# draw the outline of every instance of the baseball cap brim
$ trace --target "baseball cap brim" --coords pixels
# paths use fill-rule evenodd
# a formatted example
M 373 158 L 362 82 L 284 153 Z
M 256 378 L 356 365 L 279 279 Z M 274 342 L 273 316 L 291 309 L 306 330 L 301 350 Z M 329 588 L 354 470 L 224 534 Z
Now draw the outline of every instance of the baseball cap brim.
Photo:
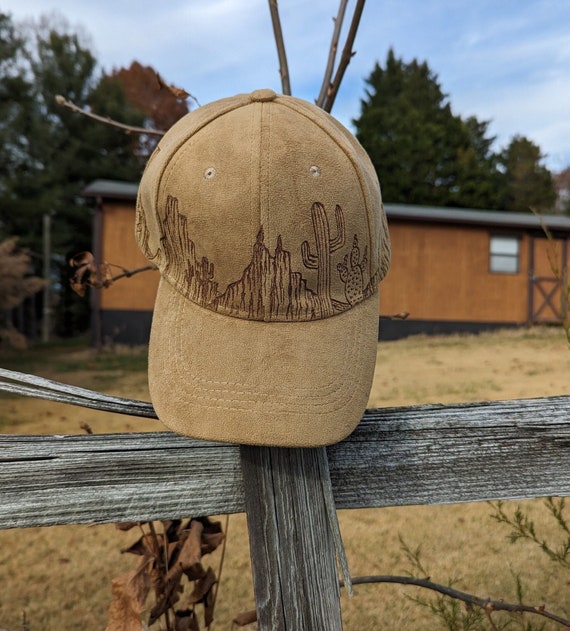
M 149 348 L 149 386 L 153 404 L 161 421 L 172 430 L 195 438 L 244 444 L 292 447 L 314 447 L 336 443 L 351 433 L 359 422 L 366 407 L 375 368 L 377 346 L 378 306 L 376 297 L 371 297 L 343 313 L 326 319 L 307 322 L 262 322 L 224 316 L 197 305 L 179 293 L 165 278 L 161 278 L 157 295 Z

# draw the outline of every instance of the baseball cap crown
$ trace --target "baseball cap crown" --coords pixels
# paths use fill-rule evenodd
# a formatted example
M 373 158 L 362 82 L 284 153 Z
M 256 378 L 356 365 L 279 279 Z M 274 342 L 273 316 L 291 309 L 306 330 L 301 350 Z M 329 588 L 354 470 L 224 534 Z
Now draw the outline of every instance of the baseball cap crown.
M 377 342 L 377 301 L 372 298 L 389 265 L 389 245 L 377 177 L 368 157 L 354 137 L 322 109 L 292 97 L 277 96 L 271 90 L 259 90 L 249 95 L 239 95 L 204 106 L 180 120 L 161 140 L 142 177 L 137 204 L 137 240 L 146 257 L 157 265 L 162 276 L 153 323 L 149 363 L 150 392 L 160 417 L 174 429 L 197 437 L 260 444 L 308 445 L 334 443 L 352 430 L 365 408 L 372 372 L 370 358 Z M 329 407 L 318 404 L 330 421 L 300 413 L 300 407 L 311 410 L 311 389 L 306 389 L 306 374 L 303 378 L 304 407 L 292 395 L 289 404 L 283 388 L 294 388 L 297 361 L 310 366 L 311 354 L 315 361 L 314 396 L 328 398 L 337 414 L 346 408 L 330 385 L 350 376 L 339 373 L 337 344 L 331 344 L 341 325 L 348 332 L 350 320 L 367 325 L 366 351 L 355 349 L 355 356 L 363 352 L 368 356 L 364 389 L 358 377 L 358 414 L 353 411 L 341 421 L 335 421 Z M 166 403 L 164 374 L 178 374 L 181 382 L 199 368 L 201 376 L 211 371 L 213 385 L 225 370 L 218 358 L 197 357 L 197 332 L 218 327 L 216 335 L 234 349 L 226 358 L 238 379 L 221 398 L 219 384 L 209 390 L 202 380 L 187 384 L 179 402 Z M 284 417 L 298 420 L 297 430 L 285 432 L 264 418 L 278 400 Z M 284 345 L 302 344 L 307 340 L 283 372 L 282 358 L 271 367 L 271 354 Z M 242 354 L 249 342 L 266 368 L 261 375 Z M 164 351 L 165 331 L 186 331 L 166 358 Z M 205 409 L 226 410 L 226 420 L 214 421 Z M 236 391 L 249 395 L 236 403 Z M 168 314 L 161 298 L 168 294 Z M 245 335 L 239 351 L 235 339 Z

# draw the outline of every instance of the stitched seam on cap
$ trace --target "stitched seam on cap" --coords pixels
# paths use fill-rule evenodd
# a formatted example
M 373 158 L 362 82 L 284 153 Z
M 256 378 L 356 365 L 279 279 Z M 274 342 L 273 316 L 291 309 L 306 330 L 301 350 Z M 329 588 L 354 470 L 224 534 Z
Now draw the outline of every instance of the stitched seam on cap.
M 290 390 L 282 394 L 271 392 L 264 393 L 263 405 L 267 411 L 282 411 L 284 404 L 310 410 L 311 414 L 319 414 L 326 415 L 349 406 L 357 395 L 357 391 L 353 388 L 348 387 L 348 381 L 339 380 L 335 388 L 325 397 L 315 397 L 315 389 L 307 388 L 307 395 L 297 396 Z M 259 402 L 259 393 L 252 391 L 246 391 L 250 396 L 243 398 L 211 397 L 212 393 L 217 391 L 200 388 L 206 393 L 203 397 L 194 395 L 190 392 L 184 401 L 189 402 L 194 406 L 206 409 L 225 411 L 243 410 L 244 406 Z M 360 324 L 354 330 L 352 342 L 358 349 L 358 355 L 350 358 L 358 364 L 362 354 L 359 342 L 362 329 Z M 217 392 L 226 392 L 230 394 L 239 394 L 239 391 L 227 390 Z M 226 405 L 212 405 L 211 402 L 221 402 Z M 289 409 L 288 412 L 295 414 L 296 410 Z M 337 405 L 340 400 L 341 406 Z
M 218 385 L 223 386 L 238 386 L 239 389 L 231 388 L 216 388 L 219 392 L 237 393 L 250 391 L 245 384 L 237 381 L 221 381 L 209 379 L 204 379 L 197 375 L 191 374 L 190 377 L 193 382 L 198 382 L 198 384 Z M 176 331 L 168 338 L 171 349 L 171 356 L 178 359 L 178 354 L 176 350 L 180 345 L 177 340 L 183 332 L 179 327 L 176 327 Z M 187 304 L 186 299 L 171 294 L 170 300 L 183 300 L 182 306 L 178 304 L 172 307 L 168 309 L 173 311 L 181 306 L 184 310 Z M 348 352 L 349 345 L 344 344 L 343 347 L 345 354 L 342 364 L 346 366 L 346 361 L 349 351 Z M 358 320 L 358 327 L 353 334 L 355 337 L 360 334 L 362 327 L 361 321 Z M 335 381 L 332 381 L 319 387 L 318 390 L 324 390 L 329 388 Z M 311 392 L 315 393 L 315 388 L 305 388 L 301 386 L 296 390 Z M 260 326 L 268 323 L 261 322 L 253 321 Z M 209 393 L 213 390 L 209 387 L 204 389 Z M 287 396 L 290 396 L 291 392 L 287 391 Z M 225 317 L 222 314 L 217 317 Z M 199 385 L 197 387 L 203 387 Z
M 191 392 L 187 400 L 191 400 L 194 405 L 215 409 L 234 409 L 210 405 L 201 402 L 202 398 L 207 401 L 218 401 L 240 403 L 244 404 L 254 402 L 262 395 L 271 399 L 270 405 L 280 406 L 282 401 L 303 401 L 305 406 L 308 399 L 311 403 L 311 409 L 323 408 L 330 409 L 331 405 L 345 398 L 345 391 L 343 387 L 347 380 L 343 382 L 339 372 L 339 377 L 317 388 L 311 387 L 298 387 L 295 392 L 290 389 L 277 395 L 274 390 L 265 389 L 255 392 L 241 382 L 229 381 L 225 382 L 201 378 L 185 369 L 181 370 L 176 350 L 179 346 L 178 339 L 183 332 L 178 326 L 177 331 L 168 337 L 170 348 L 170 355 L 175 361 L 178 375 L 187 375 L 193 389 L 201 391 L 204 395 L 196 395 Z M 359 319 L 353 329 L 351 341 L 343 344 L 344 355 L 339 365 L 348 366 L 348 360 L 358 365 L 362 357 L 362 346 L 360 342 L 362 331 L 362 323 Z M 217 392 L 232 395 L 245 395 L 245 398 L 212 397 L 212 394 Z M 356 347 L 357 351 L 356 356 L 349 353 Z M 224 387 L 210 387 L 213 386 L 238 386 L 238 388 Z M 340 396 L 332 398 L 334 394 L 340 392 Z M 318 393 L 325 392 L 324 396 Z M 302 394 L 297 394 L 300 390 Z

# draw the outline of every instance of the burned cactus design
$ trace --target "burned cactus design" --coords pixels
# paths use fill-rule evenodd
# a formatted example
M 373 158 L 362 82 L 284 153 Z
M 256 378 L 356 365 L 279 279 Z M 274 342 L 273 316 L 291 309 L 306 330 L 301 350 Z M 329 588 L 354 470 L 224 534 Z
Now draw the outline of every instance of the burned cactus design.
M 318 202 L 312 204 L 311 215 L 315 239 L 316 253 L 311 252 L 311 247 L 308 241 L 304 241 L 301 246 L 301 252 L 304 265 L 309 269 L 317 269 L 317 293 L 321 301 L 324 314 L 332 314 L 333 308 L 331 293 L 331 254 L 343 246 L 345 242 L 345 228 L 343 211 L 338 204 L 335 209 L 336 235 L 331 239 L 329 222 L 324 206 Z
M 355 235 L 351 252 L 344 257 L 344 262 L 337 265 L 337 269 L 339 273 L 341 281 L 345 284 L 345 293 L 347 300 L 351 306 L 360 302 L 364 299 L 364 273 L 367 262 L 367 247 L 365 247 L 362 259 L 360 257 L 360 250 L 357 235 Z
M 333 237 L 324 206 L 318 202 L 312 205 L 311 216 L 315 239 L 313 247 L 305 240 L 301 245 L 302 260 L 306 267 L 317 270 L 317 289 L 311 288 L 306 278 L 292 266 L 292 253 L 285 248 L 282 235 L 276 235 L 275 249 L 266 246 L 263 225 L 259 230 L 252 248 L 251 258 L 238 279 L 225 283 L 220 287 L 215 264 L 208 256 L 200 256 L 191 235 L 188 218 L 179 209 L 178 198 L 169 195 L 161 213 L 161 235 L 155 257 L 162 272 L 174 286 L 192 301 L 212 311 L 259 321 L 307 321 L 329 317 L 350 308 L 350 303 L 334 299 L 331 294 L 333 253 L 343 247 L 345 242 L 345 226 L 343 212 L 340 206 L 336 206 Z M 149 236 L 145 231 L 145 224 L 139 226 L 140 241 L 148 247 Z

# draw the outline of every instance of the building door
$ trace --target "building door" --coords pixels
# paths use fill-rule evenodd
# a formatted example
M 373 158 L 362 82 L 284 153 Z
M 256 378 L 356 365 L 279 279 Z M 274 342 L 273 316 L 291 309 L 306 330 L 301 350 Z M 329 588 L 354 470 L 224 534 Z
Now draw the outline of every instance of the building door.
M 531 236 L 530 240 L 529 267 L 529 305 L 528 324 L 549 323 L 560 323 L 566 318 L 568 307 L 568 243 L 566 239 L 560 238 L 548 238 L 541 236 Z

